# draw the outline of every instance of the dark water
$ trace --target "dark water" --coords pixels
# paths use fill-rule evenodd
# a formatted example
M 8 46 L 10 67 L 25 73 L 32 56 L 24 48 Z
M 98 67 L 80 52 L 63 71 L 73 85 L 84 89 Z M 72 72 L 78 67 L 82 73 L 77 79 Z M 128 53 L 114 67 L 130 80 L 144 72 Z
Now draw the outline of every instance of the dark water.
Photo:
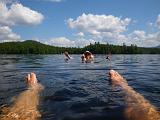
M 74 55 L 71 57 L 75 58 L 66 63 L 63 55 L 0 55 L 0 105 L 12 103 L 14 96 L 19 94 L 21 91 L 25 90 L 26 84 L 25 86 L 24 77 L 27 73 L 32 72 L 36 72 L 38 79 L 45 87 L 44 91 L 40 94 L 40 102 L 39 109 L 42 115 L 42 120 L 108 120 L 123 120 L 122 112 L 125 106 L 123 94 L 122 92 L 113 88 L 110 84 L 108 79 L 107 74 L 110 68 L 111 67 L 116 70 L 124 76 L 127 80 L 130 86 L 132 86 L 136 91 L 140 93 L 154 105 L 160 110 L 160 55 L 112 55 L 112 62 L 105 60 L 105 55 L 95 55 L 95 63 L 82 64 L 80 61 L 80 55 Z

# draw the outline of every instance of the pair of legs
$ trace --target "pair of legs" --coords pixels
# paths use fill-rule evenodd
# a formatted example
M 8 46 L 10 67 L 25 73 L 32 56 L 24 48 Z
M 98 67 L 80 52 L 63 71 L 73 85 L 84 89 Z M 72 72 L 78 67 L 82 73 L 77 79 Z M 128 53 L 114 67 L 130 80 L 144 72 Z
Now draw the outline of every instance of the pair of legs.
M 126 119 L 131 120 L 160 120 L 160 116 L 159 113 L 154 106 L 153 106 L 141 95 L 135 91 L 129 86 L 128 85 L 126 80 L 117 72 L 113 70 L 110 70 L 109 72 L 109 76 L 114 87 L 119 87 L 124 91 L 125 95 L 125 101 L 127 105 L 126 109 L 125 107 L 124 115 Z M 6 110 L 6 112 L 4 115 L 0 116 L 1 118 L 1 120 L 35 120 L 39 118 L 40 116 L 39 112 L 37 108 L 39 99 L 39 98 L 38 94 L 40 90 L 41 92 L 42 86 L 38 83 L 37 82 L 36 76 L 33 72 L 26 77 L 26 79 L 29 89 L 21 93 L 16 100 L 14 105 Z

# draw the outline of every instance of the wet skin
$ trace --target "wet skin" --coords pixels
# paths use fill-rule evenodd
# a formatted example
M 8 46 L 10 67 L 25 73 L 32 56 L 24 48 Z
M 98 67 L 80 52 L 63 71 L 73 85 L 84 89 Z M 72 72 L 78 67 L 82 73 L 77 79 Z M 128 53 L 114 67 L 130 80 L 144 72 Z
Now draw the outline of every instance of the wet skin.
M 127 105 L 127 106 L 124 111 L 124 115 L 127 120 L 160 120 L 160 115 L 159 113 L 154 106 L 150 104 L 150 102 L 145 99 L 142 95 L 138 93 L 134 90 L 133 89 L 132 87 L 128 86 L 127 81 L 117 72 L 113 70 L 110 70 L 109 72 L 109 76 L 112 83 L 113 87 L 119 87 L 124 91 L 125 95 L 125 101 Z
M 2 112 L 2 114 L 0 116 L 0 120 L 36 120 L 41 116 L 39 112 L 37 106 L 38 108 L 39 102 L 39 93 L 43 88 L 43 86 L 37 82 L 36 74 L 35 73 L 31 73 L 26 76 L 26 80 L 28 87 L 28 89 L 20 93 L 16 99 L 15 100 L 13 105 L 9 107 L 5 107 L 1 110 Z
M 38 83 L 35 73 L 31 73 L 26 76 L 26 80 L 28 87 L 28 89 L 22 92 L 17 98 L 12 106 L 7 108 L 3 108 L 2 112 L 4 113 L 0 116 L 0 120 L 36 120 L 41 116 L 38 110 L 39 100 L 39 93 L 43 88 L 43 86 Z M 125 95 L 125 101 L 127 105 L 127 106 L 124 111 L 124 117 L 128 120 L 160 120 L 160 116 L 159 113 L 154 106 L 149 103 L 143 96 L 135 91 L 129 86 L 128 85 L 126 80 L 117 72 L 113 70 L 110 70 L 109 72 L 109 76 L 112 83 L 113 87 L 119 87 L 124 91 Z

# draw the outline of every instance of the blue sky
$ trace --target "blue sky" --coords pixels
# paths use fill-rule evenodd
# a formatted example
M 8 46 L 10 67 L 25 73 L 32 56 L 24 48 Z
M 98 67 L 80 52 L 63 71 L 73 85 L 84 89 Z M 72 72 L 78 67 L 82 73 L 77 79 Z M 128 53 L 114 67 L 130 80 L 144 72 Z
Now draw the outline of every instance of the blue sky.
M 4 37 L 0 37 L 0 41 L 11 41 L 31 39 L 35 39 L 41 42 L 48 44 L 59 46 L 82 46 L 99 41 L 102 43 L 120 44 L 125 43 L 129 45 L 132 44 L 136 44 L 139 46 L 143 46 L 148 47 L 155 46 L 160 44 L 160 1 L 158 0 L 24 0 L 5 2 L 2 0 L 0 8 L 0 17 L 3 17 L 0 21 L 0 35 Z M 6 6 L 7 10 L 4 10 Z

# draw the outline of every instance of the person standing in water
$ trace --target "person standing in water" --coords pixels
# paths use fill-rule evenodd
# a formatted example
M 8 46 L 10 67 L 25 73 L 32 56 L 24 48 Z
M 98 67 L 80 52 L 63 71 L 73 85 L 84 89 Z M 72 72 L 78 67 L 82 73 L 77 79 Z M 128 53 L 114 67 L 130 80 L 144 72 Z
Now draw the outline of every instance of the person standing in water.
M 65 57 L 65 61 L 68 61 L 70 58 L 71 60 L 71 58 L 68 52 L 66 50 L 64 53 Z
M 41 115 L 38 109 L 39 101 L 39 93 L 43 88 L 43 86 L 37 82 L 36 74 L 35 73 L 31 73 L 27 75 L 26 80 L 28 87 L 28 89 L 19 94 L 14 103 L 11 107 L 6 107 L 2 108 L 2 114 L 0 116 L 0 120 L 37 120 Z
M 113 70 L 110 70 L 109 72 L 109 76 L 111 80 L 113 87 L 117 87 L 117 86 L 122 90 L 124 91 L 125 95 L 125 101 L 127 105 L 127 106 L 124 111 L 124 117 L 128 120 L 160 120 L 160 114 L 154 106 L 150 104 L 150 102 L 146 100 L 143 96 L 135 91 L 134 91 L 132 87 L 128 86 L 127 81 L 117 72 Z
M 94 59 L 94 57 L 92 53 L 88 51 L 86 51 L 86 53 L 85 51 L 81 57 L 82 62 L 89 63 L 93 61 Z

